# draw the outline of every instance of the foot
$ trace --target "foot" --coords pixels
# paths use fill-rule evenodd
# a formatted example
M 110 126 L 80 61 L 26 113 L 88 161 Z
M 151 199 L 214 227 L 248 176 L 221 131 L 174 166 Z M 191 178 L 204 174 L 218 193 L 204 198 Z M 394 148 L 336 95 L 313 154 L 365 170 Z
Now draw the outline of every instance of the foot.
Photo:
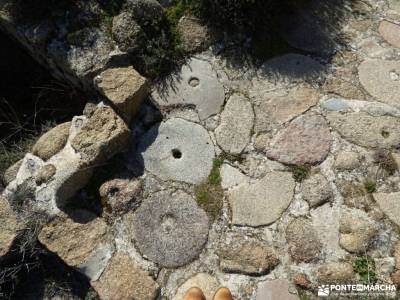
M 203 293 L 199 288 L 195 287 L 193 287 L 188 290 L 183 300 L 206 300 L 206 299 Z
M 229 289 L 225 288 L 220 288 L 216 293 L 213 298 L 213 300 L 233 300 L 232 294 L 230 293 Z

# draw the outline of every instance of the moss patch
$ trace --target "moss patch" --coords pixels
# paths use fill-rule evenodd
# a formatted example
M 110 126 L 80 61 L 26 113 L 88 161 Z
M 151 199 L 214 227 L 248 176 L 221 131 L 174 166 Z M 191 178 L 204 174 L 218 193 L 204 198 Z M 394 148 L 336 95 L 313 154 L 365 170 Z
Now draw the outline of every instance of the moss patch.
M 370 194 L 375 192 L 377 188 L 377 185 L 375 181 L 368 179 L 364 182 L 365 191 L 366 189 L 367 193 L 371 193 Z
M 198 205 L 205 210 L 208 215 L 212 221 L 216 220 L 220 216 L 223 206 L 223 190 L 221 186 L 220 168 L 224 160 L 224 156 L 219 156 L 213 160 L 213 167 L 208 178 L 207 182 L 206 182 L 195 187 L 195 195 Z
M 294 178 L 296 182 L 301 182 L 305 180 L 305 179 L 309 177 L 311 169 L 311 166 L 307 165 L 292 165 L 294 166 L 290 166 L 291 171 L 293 174 L 293 178 Z
M 223 204 L 223 191 L 221 187 L 222 186 L 205 183 L 195 187 L 195 194 L 197 202 L 200 207 L 205 210 L 211 221 L 215 221 L 220 215 L 222 210 Z
M 373 283 L 376 281 L 375 264 L 374 260 L 371 258 L 367 256 L 362 256 L 364 257 L 358 257 L 354 260 L 352 264 L 354 272 L 358 274 L 360 277 L 362 282 L 365 283 Z

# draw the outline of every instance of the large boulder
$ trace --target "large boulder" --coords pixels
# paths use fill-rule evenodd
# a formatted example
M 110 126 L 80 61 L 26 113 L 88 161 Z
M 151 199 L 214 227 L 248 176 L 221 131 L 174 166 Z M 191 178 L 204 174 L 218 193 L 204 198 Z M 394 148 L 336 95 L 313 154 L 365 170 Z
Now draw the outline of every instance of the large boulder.
M 70 143 L 74 150 L 81 154 L 84 160 L 89 163 L 93 163 L 106 160 L 116 154 L 124 150 L 128 143 L 130 135 L 130 131 L 125 122 L 109 107 L 98 107 L 94 113 L 87 122 L 76 135 Z
M 71 125 L 71 121 L 58 125 L 40 137 L 38 141 L 35 144 L 32 149 L 32 153 L 37 156 L 44 160 L 48 160 L 49 159 L 63 149 L 67 142 Z
M 3 257 L 7 255 L 11 249 L 19 234 L 18 231 L 21 228 L 14 213 L 11 207 L 8 202 L 4 197 L 0 196 L 0 220 L 1 218 L 0 227 L 0 262 Z
M 122 67 L 118 68 L 111 68 L 104 71 L 94 79 L 98 89 L 107 99 L 111 101 L 122 115 L 128 122 L 138 110 L 139 107 L 147 95 L 149 88 L 148 84 L 145 78 L 143 77 L 131 67 Z
M 97 280 L 100 275 L 103 271 L 112 255 L 113 249 L 111 245 L 108 227 L 104 221 L 88 211 L 78 210 L 69 216 L 64 213 L 60 213 L 47 224 L 43 228 L 39 234 L 38 239 L 48 250 L 56 254 L 68 265 L 75 268 L 93 280 Z

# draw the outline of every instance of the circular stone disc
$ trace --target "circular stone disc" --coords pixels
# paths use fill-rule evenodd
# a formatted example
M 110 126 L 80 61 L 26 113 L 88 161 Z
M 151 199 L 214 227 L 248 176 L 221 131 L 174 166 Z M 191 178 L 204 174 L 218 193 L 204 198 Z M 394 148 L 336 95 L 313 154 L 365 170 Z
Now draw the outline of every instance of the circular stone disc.
M 167 80 L 169 81 L 163 84 L 161 89 L 152 93 L 153 99 L 161 106 L 169 106 L 179 104 L 183 105 L 194 104 L 201 120 L 205 120 L 212 115 L 219 113 L 225 99 L 225 93 L 223 85 L 219 81 L 216 73 L 209 62 L 194 58 L 191 58 L 187 64 L 183 65 L 181 71 Z
M 164 180 L 169 180 L 180 181 L 195 184 L 199 184 L 207 178 L 212 168 L 212 163 L 215 156 L 214 147 L 209 135 L 207 131 L 200 125 L 177 118 L 174 118 L 153 127 L 146 133 L 142 137 L 139 142 L 138 151 L 139 159 L 148 171 Z
M 156 193 L 143 202 L 139 209 L 135 212 L 128 225 L 132 230 L 136 244 L 140 252 L 151 260 L 159 264 L 160 266 L 169 268 L 182 266 L 194 260 L 201 252 L 208 238 L 208 218 L 205 212 L 200 208 L 192 197 L 184 192 L 180 191 L 175 192 L 170 190 Z

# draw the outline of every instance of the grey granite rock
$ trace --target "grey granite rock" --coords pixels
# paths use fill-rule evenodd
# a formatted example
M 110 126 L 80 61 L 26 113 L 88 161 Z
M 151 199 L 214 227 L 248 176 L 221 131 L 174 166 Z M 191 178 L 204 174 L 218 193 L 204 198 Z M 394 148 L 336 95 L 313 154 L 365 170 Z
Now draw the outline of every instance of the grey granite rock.
M 146 257 L 163 267 L 171 268 L 185 265 L 194 260 L 201 252 L 207 240 L 208 234 L 208 218 L 205 212 L 198 207 L 194 199 L 189 195 L 182 191 L 167 190 L 156 193 L 146 199 L 133 215 L 126 218 L 127 226 L 131 228 L 134 240 L 140 252 Z
M 251 131 L 253 127 L 254 116 L 253 109 L 249 101 L 244 96 L 236 95 L 232 95 L 225 106 L 224 110 L 221 115 L 220 124 L 215 131 L 216 140 L 220 147 L 226 152 L 233 154 L 240 154 L 249 143 Z
M 207 131 L 200 125 L 177 118 L 173 118 L 166 121 L 153 127 L 141 137 L 139 143 L 137 151 L 138 159 L 144 164 L 145 169 L 164 180 L 170 180 L 181 181 L 194 184 L 199 184 L 207 178 L 212 168 L 213 160 L 215 156 L 213 143 Z
M 309 115 L 303 115 L 294 120 L 284 129 L 277 134 L 272 141 L 270 146 L 266 153 L 269 158 L 273 159 L 286 164 L 294 164 L 298 165 L 307 164 L 316 164 L 322 162 L 327 156 L 330 150 L 332 140 L 330 131 L 325 120 L 322 116 L 313 114 Z
M 251 183 L 244 183 L 236 187 L 229 191 L 228 196 L 232 210 L 232 223 L 236 225 L 259 226 L 271 224 L 276 221 L 287 208 L 292 200 L 294 192 L 295 182 L 290 173 L 284 172 L 271 172 L 261 179 Z
M 159 86 L 151 95 L 159 106 L 164 107 L 179 105 L 195 105 L 201 120 L 205 120 L 212 115 L 219 113 L 224 102 L 225 98 L 224 88 L 218 80 L 217 74 L 213 69 L 210 63 L 196 58 L 192 58 L 182 67 L 179 73 L 174 75 Z

